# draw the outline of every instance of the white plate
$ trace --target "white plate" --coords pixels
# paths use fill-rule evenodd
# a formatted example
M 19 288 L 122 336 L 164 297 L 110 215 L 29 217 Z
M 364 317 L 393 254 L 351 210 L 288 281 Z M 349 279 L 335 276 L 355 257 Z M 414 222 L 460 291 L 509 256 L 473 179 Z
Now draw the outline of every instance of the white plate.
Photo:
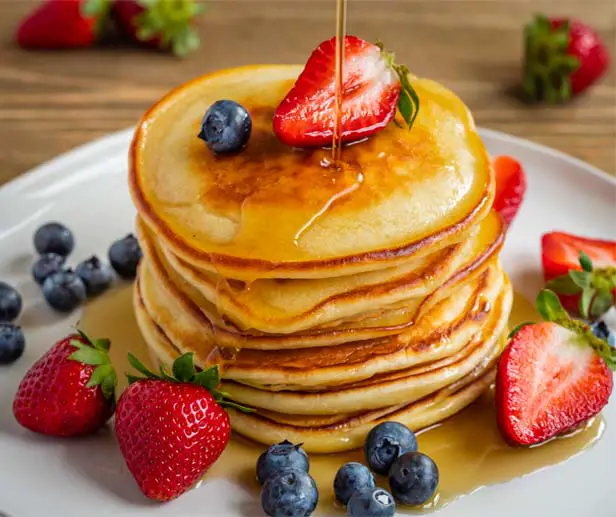
M 16 285 L 25 297 L 25 309 L 21 319 L 28 340 L 25 356 L 13 366 L 0 368 L 0 511 L 12 517 L 104 517 L 174 516 L 249 517 L 261 515 L 254 495 L 224 480 L 209 482 L 167 505 L 151 505 L 142 497 L 126 469 L 111 433 L 77 441 L 47 439 L 22 430 L 12 418 L 11 404 L 18 383 L 26 370 L 80 315 L 58 317 L 45 306 L 39 289 L 29 277 L 33 256 L 31 240 L 35 230 L 43 221 L 58 220 L 69 224 L 76 236 L 77 247 L 73 259 L 80 260 L 95 252 L 105 257 L 108 244 L 132 229 L 134 212 L 126 187 L 126 154 L 132 131 L 123 131 L 82 147 L 45 164 L 0 189 L 0 279 Z M 541 285 L 539 245 L 541 233 L 554 229 L 616 240 L 616 181 L 604 173 L 564 154 L 500 133 L 484 130 L 482 135 L 491 154 L 510 154 L 521 161 L 528 175 L 528 193 L 522 209 L 511 230 L 502 256 L 517 290 L 533 299 Z M 612 493 L 616 478 L 616 429 L 610 425 L 616 418 L 616 400 L 603 412 L 608 425 L 603 439 L 593 448 L 567 462 L 502 485 L 486 488 L 454 503 L 437 513 L 440 517 L 519 516 L 564 517 L 606 517 L 616 515 L 616 499 Z

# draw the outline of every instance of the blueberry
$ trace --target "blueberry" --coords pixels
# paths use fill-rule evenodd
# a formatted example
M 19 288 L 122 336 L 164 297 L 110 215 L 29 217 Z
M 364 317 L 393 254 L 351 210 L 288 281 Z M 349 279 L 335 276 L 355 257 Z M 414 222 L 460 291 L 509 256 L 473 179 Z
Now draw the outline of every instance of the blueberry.
M 92 256 L 92 257 L 82 262 L 75 267 L 75 272 L 82 280 L 86 288 L 86 292 L 88 296 L 95 296 L 105 291 L 111 284 L 113 277 L 112 272 L 110 267 L 100 261 L 96 256 Z
M 60 312 L 70 312 L 77 308 L 86 298 L 86 288 L 82 280 L 71 270 L 67 269 L 50 275 L 45 281 L 43 285 L 43 293 L 46 300 L 51 307 Z
M 431 499 L 435 492 L 439 482 L 439 472 L 437 466 L 431 458 L 419 452 L 410 452 L 403 455 L 396 460 L 392 466 L 389 475 L 389 482 L 392 493 L 396 499 L 405 504 L 412 505 L 419 505 L 424 503 Z
M 344 465 L 339 469 L 334 480 L 334 490 L 336 498 L 340 503 L 346 505 L 353 494 L 367 489 L 375 489 L 375 480 L 369 469 L 365 466 L 356 462 L 352 462 Z
M 605 341 L 612 347 L 616 347 L 616 337 L 614 333 L 610 329 L 604 321 L 597 321 L 592 324 L 591 327 L 593 334 L 597 337 Z
M 258 458 L 257 465 L 257 477 L 260 483 L 264 484 L 268 478 L 278 473 L 284 469 L 291 468 L 306 472 L 309 472 L 309 460 L 307 455 L 300 445 L 295 445 L 286 440 L 280 443 L 271 446 Z
M 50 222 L 40 227 L 36 232 L 34 236 L 34 244 L 35 248 L 39 254 L 54 253 L 65 257 L 70 254 L 74 247 L 74 240 L 72 232 L 62 224 L 55 222 Z
M 263 486 L 261 493 L 261 502 L 264 512 L 271 517 L 309 517 L 314 511 L 318 502 L 318 492 L 315 481 L 305 471 L 294 469 L 287 469 L 268 479 Z
M 252 123 L 250 115 L 244 107 L 236 102 L 229 100 L 219 100 L 210 106 L 202 119 L 201 130 L 198 136 L 205 141 L 209 148 L 216 153 L 228 153 L 237 152 L 246 145 L 250 137 L 252 128 Z
M 134 235 L 130 234 L 125 237 L 113 243 L 109 249 L 108 255 L 110 263 L 113 268 L 121 278 L 128 280 L 134 279 L 137 272 L 137 267 L 142 257 L 142 253 L 138 242 Z
M 14 362 L 23 354 L 25 346 L 25 339 L 21 327 L 7 323 L 0 323 L 0 364 L 9 364 Z
M 396 510 L 396 506 L 392 495 L 381 488 L 367 488 L 354 494 L 349 501 L 347 511 L 349 517 L 394 517 Z
M 65 257 L 62 256 L 55 253 L 46 253 L 39 257 L 39 259 L 33 264 L 32 271 L 32 275 L 34 279 L 38 284 L 42 285 L 47 277 L 54 273 L 58 272 L 62 270 L 65 262 Z
M 413 432 L 405 426 L 396 422 L 383 422 L 372 429 L 368 435 L 365 443 L 364 450 L 368 466 L 375 472 L 382 475 L 387 475 L 391 466 L 396 459 L 405 453 L 417 451 L 417 441 Z
M 20 294 L 11 286 L 4 282 L 0 282 L 0 322 L 10 322 L 16 319 L 19 315 L 22 309 L 22 299 Z

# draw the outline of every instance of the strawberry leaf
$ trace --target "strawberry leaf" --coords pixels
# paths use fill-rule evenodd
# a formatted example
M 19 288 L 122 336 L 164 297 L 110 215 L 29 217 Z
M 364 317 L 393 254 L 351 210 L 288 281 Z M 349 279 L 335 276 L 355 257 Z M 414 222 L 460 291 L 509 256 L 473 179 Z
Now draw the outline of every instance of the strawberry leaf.
M 211 391 L 215 389 L 219 385 L 220 381 L 217 365 L 197 373 L 194 379 L 196 383 L 205 388 Z
M 584 271 L 588 272 L 592 272 L 593 270 L 593 265 L 591 260 L 589 257 L 584 251 L 580 250 L 579 255 L 579 261 L 580 265 Z
M 129 364 L 140 373 L 147 378 L 154 379 L 158 378 L 158 376 L 152 372 L 147 369 L 132 353 L 128 353 L 128 358 Z
M 561 319 L 568 319 L 569 315 L 562 306 L 558 297 L 554 292 L 547 289 L 543 289 L 536 298 L 536 308 L 544 320 L 549 321 L 557 321 Z
M 582 290 L 582 288 L 574 282 L 572 278 L 568 275 L 564 275 L 556 277 L 547 282 L 546 288 L 551 290 L 559 294 L 568 295 L 574 295 L 580 293 Z
M 592 288 L 588 288 L 583 290 L 580 298 L 579 305 L 580 314 L 586 319 L 589 319 L 589 313 L 590 305 L 592 301 L 596 291 Z
M 193 363 L 193 353 L 186 353 L 181 356 L 174 361 L 172 369 L 173 375 L 178 381 L 183 382 L 190 382 L 195 376 L 196 372 Z
M 597 293 L 591 303 L 590 308 L 590 315 L 594 318 L 596 318 L 607 312 L 613 304 L 611 289 L 605 290 L 598 290 Z
M 168 381 L 173 382 L 177 381 L 176 380 L 176 379 L 170 375 L 165 365 L 164 364 L 160 364 L 159 369 L 161 378 Z
M 578 286 L 583 289 L 587 288 L 591 286 L 592 278 L 592 274 L 586 271 L 569 270 L 568 274 L 572 281 Z
M 109 360 L 108 356 L 104 353 L 100 351 L 88 347 L 84 347 L 76 351 L 69 356 L 70 360 L 76 361 L 86 365 L 91 365 L 95 366 L 100 365 L 109 364 Z

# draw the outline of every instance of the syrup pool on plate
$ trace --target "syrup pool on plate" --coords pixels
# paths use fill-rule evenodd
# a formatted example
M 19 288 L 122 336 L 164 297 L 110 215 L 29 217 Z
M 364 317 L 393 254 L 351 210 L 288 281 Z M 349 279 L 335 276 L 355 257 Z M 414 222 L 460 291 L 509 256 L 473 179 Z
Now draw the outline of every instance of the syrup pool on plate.
M 508 446 L 497 431 L 492 392 L 486 392 L 479 400 L 453 417 L 420 433 L 418 438 L 420 449 L 436 461 L 440 472 L 440 482 L 437 496 L 425 507 L 439 508 L 462 496 L 467 495 L 483 487 L 508 481 L 565 461 L 595 443 L 601 437 L 605 424 L 599 416 L 573 432 L 534 448 L 516 448 Z M 148 352 L 135 320 L 132 305 L 132 286 L 127 286 L 106 294 L 88 304 L 79 326 L 93 337 L 109 337 L 112 342 L 110 355 L 119 377 L 119 390 L 126 387 L 125 372 L 131 370 L 126 358 L 129 351 L 147 362 Z M 266 447 L 234 435 L 221 458 L 204 477 L 204 484 L 210 479 L 221 478 L 235 482 L 252 491 L 258 499 L 260 488 L 255 477 L 256 460 Z M 318 513 L 327 514 L 339 508 L 335 503 L 332 486 L 335 474 L 339 467 L 349 461 L 363 461 L 362 450 L 328 455 L 310 454 L 311 472 L 318 486 L 320 497 Z M 539 319 L 532 305 L 520 295 L 516 295 L 510 322 L 510 328 L 520 323 Z M 400 507 L 400 513 L 411 513 L 417 509 Z M 379 485 L 387 488 L 387 481 L 382 478 L 377 480 Z

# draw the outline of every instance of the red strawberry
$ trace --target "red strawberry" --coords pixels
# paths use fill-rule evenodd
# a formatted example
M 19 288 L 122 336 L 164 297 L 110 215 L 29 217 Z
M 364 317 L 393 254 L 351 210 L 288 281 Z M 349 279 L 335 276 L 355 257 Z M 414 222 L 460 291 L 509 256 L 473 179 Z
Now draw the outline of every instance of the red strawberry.
M 599 413 L 607 403 L 613 387 L 613 376 L 605 361 L 589 346 L 582 345 L 577 334 L 551 321 L 525 326 L 515 334 L 499 361 L 496 385 L 496 403 L 498 424 L 505 439 L 513 444 L 526 446 L 540 443 L 569 430 Z
M 16 36 L 17 42 L 22 48 L 37 49 L 77 48 L 92 46 L 96 40 L 99 30 L 106 20 L 109 9 L 108 0 L 49 0 L 41 5 L 20 24 Z
M 538 14 L 535 20 L 527 25 L 525 31 L 526 38 L 525 53 L 524 90 L 529 97 L 536 100 L 544 100 L 551 103 L 563 102 L 587 89 L 604 75 L 609 65 L 609 57 L 607 48 L 593 29 L 580 21 L 557 18 L 550 19 Z
M 13 405 L 13 412 L 18 422 L 27 429 L 47 435 L 66 437 L 84 435 L 94 432 L 105 424 L 113 413 L 116 375 L 108 357 L 110 343 L 107 339 L 91 340 L 82 331 L 58 342 L 28 370 L 19 387 Z
M 616 297 L 616 242 L 581 237 L 561 232 L 551 232 L 542 236 L 542 257 L 544 276 L 548 287 L 557 293 L 568 312 L 579 313 L 586 317 L 597 317 L 608 310 Z
M 348 142 L 364 138 L 382 129 L 394 119 L 397 103 L 408 126 L 412 125 L 418 109 L 417 95 L 410 84 L 406 67 L 394 64 L 394 56 L 386 51 L 379 45 L 372 44 L 354 36 L 346 36 L 344 50 L 343 97 L 341 119 L 341 141 Z M 335 118 L 335 51 L 336 37 L 324 42 L 313 52 L 293 87 L 277 108 L 273 120 L 274 132 L 284 144 L 300 147 L 332 145 Z
M 509 225 L 517 214 L 524 197 L 526 189 L 526 177 L 521 165 L 518 161 L 508 156 L 499 156 L 494 159 L 493 165 L 495 170 L 496 184 L 496 192 L 493 207 L 495 211 L 499 212 L 507 225 Z
M 133 356 L 129 355 L 130 363 L 147 378 L 129 377 L 130 385 L 120 398 L 116 414 L 115 426 L 120 448 L 129 469 L 143 493 L 148 497 L 160 501 L 168 501 L 189 490 L 218 458 L 226 447 L 230 434 L 229 417 L 220 405 L 240 406 L 224 400 L 221 393 L 214 391 L 219 383 L 217 366 L 197 373 L 193 365 L 192 354 L 185 354 L 177 359 L 173 366 L 173 377 L 161 368 L 161 377 L 149 371 Z
M 200 43 L 199 38 L 193 28 L 195 19 L 203 11 L 203 6 L 193 0 L 114 0 L 112 7 L 112 15 L 123 33 L 136 43 L 146 47 L 164 50 L 171 49 L 174 54 L 182 56 L 196 49 Z

